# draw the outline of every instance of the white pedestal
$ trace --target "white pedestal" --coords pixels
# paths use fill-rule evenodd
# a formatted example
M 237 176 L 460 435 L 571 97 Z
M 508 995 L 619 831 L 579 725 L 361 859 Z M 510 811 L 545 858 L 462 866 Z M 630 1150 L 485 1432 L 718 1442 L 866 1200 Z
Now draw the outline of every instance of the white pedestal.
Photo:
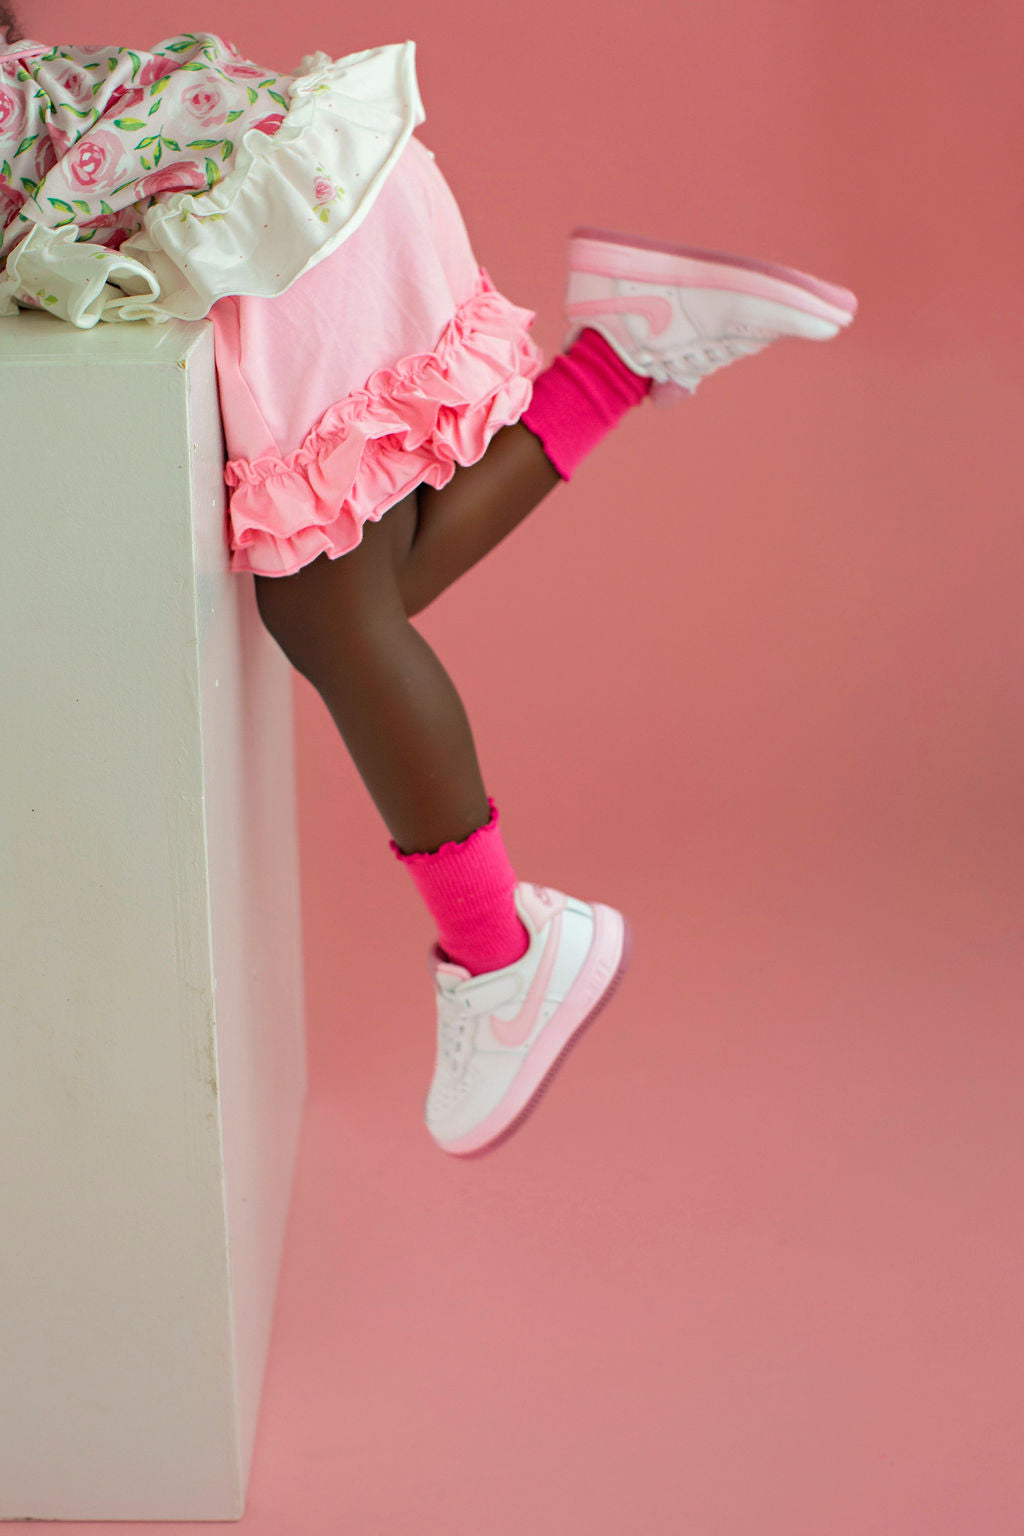
M 235 1520 L 244 1507 L 306 1086 L 290 666 L 259 620 L 252 577 L 230 574 L 224 520 L 223 449 L 209 323 L 101 325 L 84 333 L 41 313 L 0 319 L 0 530 L 0 857 L 3 869 L 0 1004 L 0 1519 Z

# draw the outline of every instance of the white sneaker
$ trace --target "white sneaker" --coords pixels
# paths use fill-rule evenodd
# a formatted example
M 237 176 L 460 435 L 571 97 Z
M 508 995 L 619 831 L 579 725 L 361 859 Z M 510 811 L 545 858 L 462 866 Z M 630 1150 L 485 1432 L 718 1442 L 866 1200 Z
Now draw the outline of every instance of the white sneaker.
M 632 371 L 655 380 L 649 397 L 663 407 L 693 392 L 704 377 L 741 357 L 755 354 L 785 335 L 820 340 L 832 338 L 855 317 L 858 301 L 850 291 L 789 268 L 747 258 L 677 246 L 581 226 L 569 237 L 569 270 L 565 314 L 570 326 L 562 345 L 566 350 L 585 327 L 598 330 Z
M 621 913 L 601 903 L 589 904 L 547 887 L 519 882 L 514 893 L 515 905 L 531 939 L 523 958 L 502 969 L 473 976 L 464 967 L 441 959 L 437 945 L 430 948 L 438 1005 L 438 1055 L 424 1113 L 428 1129 L 441 1149 L 463 1157 L 491 1148 L 522 1123 L 569 1048 L 613 994 L 627 967 L 631 945 L 630 931 Z

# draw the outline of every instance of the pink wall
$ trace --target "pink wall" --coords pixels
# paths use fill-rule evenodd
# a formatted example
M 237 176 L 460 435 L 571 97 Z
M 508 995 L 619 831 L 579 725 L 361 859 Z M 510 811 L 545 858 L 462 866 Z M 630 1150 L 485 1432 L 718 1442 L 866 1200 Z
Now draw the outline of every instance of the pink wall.
M 675 412 L 639 411 L 496 552 L 420 620 L 463 693 L 520 875 L 622 906 L 636 931 L 632 973 L 533 1121 L 493 1159 L 462 1166 L 434 1151 L 419 1120 L 433 1056 L 428 921 L 313 690 L 297 681 L 312 1095 L 247 1520 L 256 1531 L 587 1536 L 1018 1536 L 1023 1528 L 1021 1026 L 1024 769 L 1020 416 L 1024 367 L 1020 74 L 1024 21 L 1018 1 L 838 4 L 818 0 L 474 4 L 453 0 L 371 6 L 94 4 L 22 2 L 31 35 L 140 43 L 192 26 L 222 32 L 250 56 L 286 69 L 317 47 L 336 54 L 415 37 L 427 120 L 419 130 L 460 199 L 478 256 L 507 296 L 538 311 L 535 335 L 550 355 L 560 347 L 565 235 L 579 221 L 788 262 L 855 289 L 862 309 L 850 333 L 825 346 L 789 342 L 710 381 Z

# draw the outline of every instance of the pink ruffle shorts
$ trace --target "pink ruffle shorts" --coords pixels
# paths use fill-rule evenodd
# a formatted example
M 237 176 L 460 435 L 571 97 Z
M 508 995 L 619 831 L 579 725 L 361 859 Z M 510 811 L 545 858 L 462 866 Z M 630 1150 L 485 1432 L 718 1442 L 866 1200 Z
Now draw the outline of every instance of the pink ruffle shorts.
M 339 247 L 275 297 L 230 296 L 212 307 L 218 386 L 227 452 L 229 569 L 277 577 L 291 574 L 326 552 L 336 559 L 359 543 L 366 520 L 375 521 L 422 482 L 440 488 L 462 467 L 478 461 L 497 430 L 518 420 L 530 403 L 534 379 L 545 364 L 541 350 L 528 334 L 536 315 L 502 297 L 476 259 L 457 203 L 428 149 L 412 136 L 362 223 Z

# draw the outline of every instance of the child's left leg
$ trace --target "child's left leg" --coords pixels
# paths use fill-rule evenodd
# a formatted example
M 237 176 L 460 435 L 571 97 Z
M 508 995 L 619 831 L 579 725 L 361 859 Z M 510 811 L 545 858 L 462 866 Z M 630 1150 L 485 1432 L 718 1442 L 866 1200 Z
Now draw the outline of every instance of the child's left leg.
M 739 357 L 755 354 L 786 334 L 826 340 L 851 322 L 858 303 L 851 292 L 789 268 L 720 253 L 698 251 L 596 230 L 576 230 L 570 246 L 570 279 L 566 312 L 573 344 L 534 379 L 533 396 L 520 421 L 498 432 L 477 464 L 459 469 L 446 487 L 420 486 L 416 526 L 410 529 L 400 578 L 409 614 L 417 612 L 512 530 L 560 478 L 567 479 L 594 445 L 658 383 L 657 404 L 667 403 L 695 390 L 700 380 Z

